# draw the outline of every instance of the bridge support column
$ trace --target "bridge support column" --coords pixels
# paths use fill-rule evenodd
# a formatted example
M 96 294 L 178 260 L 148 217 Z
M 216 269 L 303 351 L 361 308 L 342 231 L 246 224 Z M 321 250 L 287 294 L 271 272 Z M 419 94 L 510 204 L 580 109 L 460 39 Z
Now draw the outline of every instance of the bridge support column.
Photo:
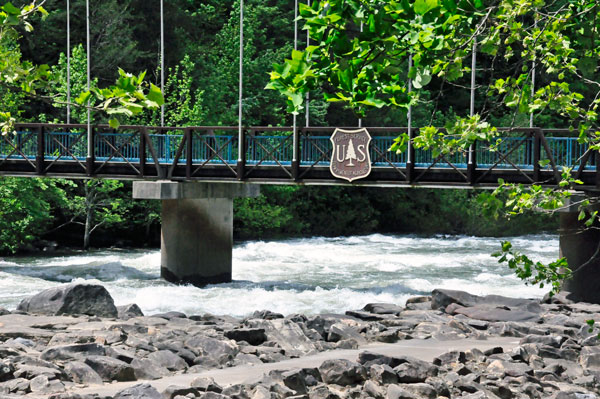
M 572 294 L 572 299 L 585 302 L 600 303 L 600 255 L 598 249 L 600 242 L 600 226 L 597 224 L 591 228 L 585 226 L 583 221 L 578 220 L 579 212 L 576 205 L 570 205 L 564 212 L 560 212 L 560 257 L 565 257 L 573 273 L 573 278 L 566 282 L 564 289 Z M 584 199 L 584 195 L 574 195 L 570 202 L 574 204 Z M 599 209 L 596 204 L 595 209 Z
M 240 183 L 202 183 L 160 181 L 156 182 L 133 182 L 133 197 L 137 199 L 156 199 L 162 201 L 161 250 L 161 275 L 165 280 L 175 283 L 191 284 L 199 286 L 214 283 L 230 282 L 232 278 L 233 214 L 233 198 L 240 196 L 253 197 L 259 195 L 259 186 Z

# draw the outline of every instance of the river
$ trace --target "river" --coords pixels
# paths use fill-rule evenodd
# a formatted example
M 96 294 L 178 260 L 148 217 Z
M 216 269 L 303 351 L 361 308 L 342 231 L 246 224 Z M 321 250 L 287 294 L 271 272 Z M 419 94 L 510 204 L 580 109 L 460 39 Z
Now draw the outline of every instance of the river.
M 100 250 L 88 252 L 75 252 L 59 256 L 7 257 L 0 260 L 0 307 L 15 309 L 21 299 L 53 286 L 72 281 L 101 283 L 108 289 L 117 304 L 137 303 L 146 314 L 175 310 L 191 315 L 208 313 L 244 316 L 256 310 L 267 309 L 285 314 L 299 313 L 312 314 L 358 309 L 370 302 L 388 302 L 402 304 L 411 296 L 430 293 L 432 289 L 441 287 L 468 291 L 474 294 L 498 294 L 517 297 L 541 297 L 546 291 L 521 283 L 505 265 L 501 265 L 489 254 L 499 249 L 499 239 L 458 236 L 417 237 L 417 236 L 374 235 L 333 238 L 313 238 L 272 241 L 253 241 L 236 243 L 233 254 L 233 283 L 209 286 L 202 289 L 190 286 L 175 286 L 160 280 L 160 254 L 158 250 Z M 516 247 L 524 251 L 534 259 L 546 262 L 555 259 L 558 254 L 558 237 L 554 235 L 532 235 L 509 238 Z

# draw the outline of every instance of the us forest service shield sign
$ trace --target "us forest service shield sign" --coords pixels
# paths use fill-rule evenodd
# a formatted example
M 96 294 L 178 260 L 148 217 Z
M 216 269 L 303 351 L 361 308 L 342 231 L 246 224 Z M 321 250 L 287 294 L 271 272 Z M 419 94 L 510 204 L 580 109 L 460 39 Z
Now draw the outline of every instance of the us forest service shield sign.
M 371 162 L 369 152 L 369 146 L 371 141 L 371 137 L 366 128 L 354 130 L 345 130 L 337 128 L 330 138 L 333 148 L 330 164 L 330 170 L 333 176 L 341 179 L 345 179 L 351 182 L 355 180 L 367 177 L 371 171 Z

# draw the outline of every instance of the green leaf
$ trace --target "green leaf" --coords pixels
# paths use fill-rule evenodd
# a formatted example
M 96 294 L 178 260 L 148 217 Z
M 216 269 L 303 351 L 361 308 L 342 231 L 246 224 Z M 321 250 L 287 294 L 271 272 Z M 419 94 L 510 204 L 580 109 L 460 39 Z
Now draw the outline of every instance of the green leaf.
M 21 14 L 21 10 L 13 5 L 11 2 L 7 2 L 0 8 L 8 14 L 11 15 L 18 16 Z
M 82 92 L 75 100 L 77 104 L 82 105 L 86 103 L 87 103 L 91 96 L 91 92 L 89 91 L 84 91 L 86 92 Z
M 429 11 L 439 6 L 439 1 L 437 0 L 416 0 L 414 4 L 414 9 L 415 13 L 422 15 L 423 15 Z
M 115 118 L 110 118 L 108 122 L 109 126 L 114 129 L 118 129 L 120 125 L 120 124 L 119 120 Z
M 431 82 L 432 78 L 431 74 L 429 70 L 424 70 L 426 71 L 417 71 L 417 73 L 415 79 L 413 79 L 413 84 L 416 89 L 420 89 L 422 88 Z
M 150 89 L 147 96 L 148 100 L 155 102 L 158 106 L 162 106 L 165 103 L 163 95 L 160 89 L 156 85 L 152 84 L 151 83 L 150 88 Z

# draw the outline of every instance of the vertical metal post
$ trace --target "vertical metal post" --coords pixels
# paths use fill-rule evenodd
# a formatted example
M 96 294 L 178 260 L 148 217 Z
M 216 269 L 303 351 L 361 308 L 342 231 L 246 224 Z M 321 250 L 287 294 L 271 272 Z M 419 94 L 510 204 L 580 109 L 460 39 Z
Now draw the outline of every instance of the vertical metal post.
M 471 117 L 475 115 L 475 105 L 476 83 L 476 74 L 477 58 L 476 54 L 477 48 L 477 39 L 474 37 L 472 52 L 471 78 L 470 99 L 470 110 L 469 114 Z M 472 143 L 469 148 L 468 155 L 467 176 L 469 183 L 474 184 L 476 176 L 476 143 Z
M 310 95 L 307 91 L 306 95 L 305 108 L 305 127 L 309 127 L 310 125 Z M 307 48 L 309 47 L 310 43 L 310 32 L 311 31 L 307 30 L 306 43 Z M 307 4 L 310 8 L 311 4 L 311 0 L 307 0 Z
M 293 143 L 292 166 L 292 178 L 297 179 L 299 172 L 299 137 L 297 123 L 297 116 L 295 113 L 293 116 Z M 295 0 L 294 5 L 294 50 L 298 50 L 298 20 L 297 22 L 298 14 L 298 0 Z
M 163 0 L 160 0 L 160 58 L 161 80 L 161 91 L 164 96 L 164 72 L 165 68 L 164 57 L 164 15 Z M 164 126 L 165 107 L 163 103 L 161 106 L 161 126 Z
M 87 175 L 93 175 L 94 153 L 94 149 L 93 134 L 91 124 L 91 119 L 90 100 L 88 100 L 87 107 L 87 157 L 86 159 Z M 87 72 L 87 89 L 90 90 L 91 84 L 91 68 L 90 33 L 89 1 L 90 0 L 86 0 L 86 38 Z
M 70 51 L 70 0 L 67 0 L 66 14 L 67 30 L 67 69 L 66 73 L 67 85 L 67 124 L 70 124 L 71 108 L 70 106 L 71 102 L 71 98 L 70 69 L 70 61 L 71 56 Z
M 412 107 L 410 104 L 408 108 L 407 116 L 408 144 L 407 152 L 406 171 L 406 178 L 408 182 L 412 182 L 414 178 L 414 170 L 415 166 L 414 157 L 415 156 L 413 144 L 413 140 L 414 136 L 412 128 Z M 412 92 L 412 80 L 410 77 L 410 70 L 413 64 L 412 57 L 410 53 L 408 61 L 408 70 L 407 74 L 408 78 L 408 92 Z
M 535 94 L 536 72 L 536 67 L 535 52 L 534 54 L 534 58 L 532 62 L 531 81 L 531 93 L 532 99 Z M 534 124 L 534 115 L 532 111 L 530 114 L 530 128 L 533 128 Z M 537 19 L 535 19 L 534 24 L 534 29 L 537 28 Z
M 364 28 L 363 20 L 362 22 L 361 20 L 360 27 L 360 32 L 362 33 Z M 358 121 L 358 127 L 361 128 L 362 126 L 362 118 L 359 118 Z
M 536 129 L 534 133 L 533 154 L 533 178 L 534 182 L 540 182 L 540 172 L 541 166 L 540 168 L 541 145 L 541 129 Z
M 245 138 L 242 124 L 243 114 L 243 67 L 244 45 L 244 0 L 240 0 L 240 32 L 239 55 L 239 103 L 238 126 L 238 152 L 237 169 L 238 179 L 243 180 L 245 172 Z

